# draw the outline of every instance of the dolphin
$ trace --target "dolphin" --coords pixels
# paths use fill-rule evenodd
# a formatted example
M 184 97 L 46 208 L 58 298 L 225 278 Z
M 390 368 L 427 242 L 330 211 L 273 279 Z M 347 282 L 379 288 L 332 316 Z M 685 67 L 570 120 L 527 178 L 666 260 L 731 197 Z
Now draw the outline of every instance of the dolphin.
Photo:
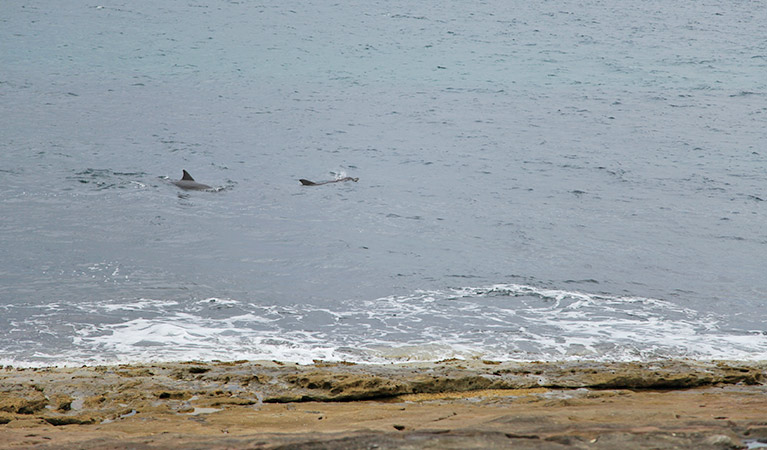
M 182 189 L 189 190 L 202 190 L 213 189 L 212 187 L 201 183 L 196 182 L 192 177 L 186 170 L 182 170 L 183 174 L 181 180 L 173 181 L 173 184 Z
M 302 185 L 307 186 L 315 186 L 327 184 L 332 183 L 349 181 L 358 182 L 359 178 L 353 177 L 345 177 L 339 179 L 331 180 L 327 181 L 315 182 L 305 179 L 299 179 Z

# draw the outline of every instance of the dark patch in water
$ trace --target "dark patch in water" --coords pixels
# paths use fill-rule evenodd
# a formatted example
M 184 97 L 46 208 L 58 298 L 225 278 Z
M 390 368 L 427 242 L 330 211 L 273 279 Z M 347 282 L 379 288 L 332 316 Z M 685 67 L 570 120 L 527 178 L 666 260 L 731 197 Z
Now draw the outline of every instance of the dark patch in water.
M 67 179 L 83 184 L 89 184 L 94 186 L 94 190 L 103 190 L 113 188 L 124 188 L 132 184 L 137 185 L 142 185 L 136 179 L 146 175 L 142 172 L 116 172 L 109 169 L 99 169 L 87 168 L 87 169 L 77 172 L 72 176 L 67 177 Z
M 565 280 L 564 283 L 573 284 L 587 283 L 596 284 L 600 284 L 598 280 L 592 279 L 575 280 L 569 279 L 571 280 Z

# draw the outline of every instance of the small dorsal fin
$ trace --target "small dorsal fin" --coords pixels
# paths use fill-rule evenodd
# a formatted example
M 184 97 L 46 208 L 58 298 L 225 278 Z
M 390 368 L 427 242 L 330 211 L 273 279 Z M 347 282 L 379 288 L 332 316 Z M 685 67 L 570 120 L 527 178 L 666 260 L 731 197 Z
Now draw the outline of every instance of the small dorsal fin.
M 310 185 L 315 185 L 317 184 L 309 180 L 305 179 L 299 179 L 299 180 L 302 184 L 303 185 L 312 186 Z
M 185 170 L 182 169 L 183 175 L 181 180 L 194 181 L 194 180 L 190 174 Z

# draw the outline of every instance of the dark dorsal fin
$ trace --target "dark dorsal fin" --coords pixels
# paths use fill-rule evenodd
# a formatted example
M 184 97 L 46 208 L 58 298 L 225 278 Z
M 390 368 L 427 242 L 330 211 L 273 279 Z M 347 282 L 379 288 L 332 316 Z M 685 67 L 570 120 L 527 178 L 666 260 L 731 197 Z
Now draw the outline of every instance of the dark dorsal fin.
M 301 185 L 305 185 L 312 186 L 310 185 L 315 185 L 317 184 L 309 180 L 305 179 L 299 179 L 299 181 L 303 184 Z
M 190 174 L 185 170 L 182 170 L 183 174 L 182 179 L 180 180 L 194 181 L 194 180 Z

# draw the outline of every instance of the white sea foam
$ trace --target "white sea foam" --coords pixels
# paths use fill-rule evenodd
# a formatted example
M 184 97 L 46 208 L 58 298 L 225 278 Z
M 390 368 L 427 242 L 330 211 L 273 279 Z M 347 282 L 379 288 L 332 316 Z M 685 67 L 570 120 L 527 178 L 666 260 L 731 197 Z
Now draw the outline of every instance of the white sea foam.
M 125 311 L 134 311 L 151 310 L 160 311 L 165 307 L 177 305 L 177 302 L 148 299 L 140 299 L 132 302 L 108 303 L 101 303 L 95 304 L 92 302 L 84 303 L 82 307 L 95 307 L 106 312 Z
M 365 301 L 343 301 L 335 308 L 306 305 L 260 305 L 233 299 L 211 298 L 189 302 L 144 299 L 128 302 L 89 303 L 80 306 L 108 319 L 102 323 L 76 323 L 62 330 L 45 321 L 51 305 L 28 322 L 14 325 L 16 331 L 32 326 L 55 337 L 73 328 L 70 349 L 39 348 L 33 358 L 5 358 L 1 364 L 29 365 L 38 362 L 57 364 L 184 360 L 272 359 L 305 363 L 318 359 L 375 363 L 452 358 L 485 358 L 499 360 L 557 360 L 580 359 L 607 360 L 648 360 L 662 358 L 727 359 L 756 360 L 767 358 L 767 337 L 763 333 L 721 330 L 719 319 L 660 299 L 613 296 L 501 283 L 493 286 L 421 291 L 408 296 L 391 296 Z

